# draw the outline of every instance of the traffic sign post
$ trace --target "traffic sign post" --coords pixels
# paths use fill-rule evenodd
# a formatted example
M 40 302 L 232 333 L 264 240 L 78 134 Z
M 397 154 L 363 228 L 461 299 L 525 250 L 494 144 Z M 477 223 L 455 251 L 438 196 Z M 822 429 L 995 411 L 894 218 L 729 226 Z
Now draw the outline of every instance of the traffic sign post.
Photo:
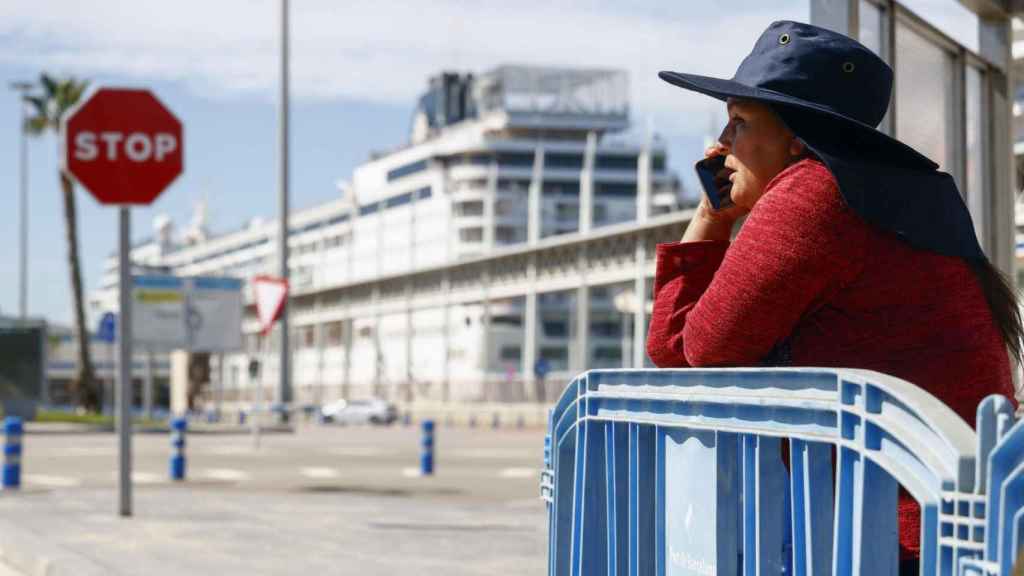
M 183 166 L 183 136 L 181 122 L 148 90 L 100 88 L 67 113 L 61 125 L 62 161 L 64 172 L 84 187 L 101 204 L 119 206 L 119 260 L 118 371 L 116 424 L 119 437 L 119 512 L 121 516 L 131 516 L 131 426 L 130 413 L 132 393 L 131 379 L 132 361 L 130 229 L 130 205 L 149 205 L 181 174 Z

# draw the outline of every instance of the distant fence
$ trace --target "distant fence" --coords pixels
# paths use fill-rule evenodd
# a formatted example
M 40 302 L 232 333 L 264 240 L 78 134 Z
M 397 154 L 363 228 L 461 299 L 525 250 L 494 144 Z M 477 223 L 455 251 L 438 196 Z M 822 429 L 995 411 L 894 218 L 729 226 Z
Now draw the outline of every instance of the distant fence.
M 598 370 L 586 372 L 571 382 L 549 416 L 549 442 L 541 488 L 549 513 L 549 575 L 568 576 L 607 574 L 621 576 L 791 574 L 881 575 L 898 573 L 897 487 L 903 486 L 921 506 L 921 574 L 1010 575 L 1014 560 L 1024 545 L 1024 422 L 1014 422 L 1012 403 L 1000 396 L 988 396 L 978 408 L 976 432 L 939 400 L 906 381 L 870 371 L 818 369 L 720 369 L 712 370 Z M 783 443 L 789 443 L 789 469 L 780 457 Z

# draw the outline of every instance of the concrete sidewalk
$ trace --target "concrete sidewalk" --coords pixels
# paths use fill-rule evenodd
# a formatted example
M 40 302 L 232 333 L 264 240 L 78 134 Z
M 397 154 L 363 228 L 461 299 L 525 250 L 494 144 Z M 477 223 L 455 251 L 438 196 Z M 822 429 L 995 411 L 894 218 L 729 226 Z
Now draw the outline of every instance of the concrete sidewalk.
M 347 493 L 326 488 L 323 493 L 285 494 L 240 493 L 225 489 L 198 490 L 175 486 L 137 490 L 135 518 L 117 517 L 115 490 L 40 491 L 0 496 L 0 561 L 29 576 L 157 575 L 206 574 L 331 574 L 379 576 L 436 573 L 448 575 L 532 575 L 544 572 L 545 533 L 543 504 L 537 499 L 504 503 L 457 502 L 437 507 L 436 501 L 444 492 L 425 484 L 420 493 Z M 422 496 L 435 501 L 433 505 L 422 505 Z

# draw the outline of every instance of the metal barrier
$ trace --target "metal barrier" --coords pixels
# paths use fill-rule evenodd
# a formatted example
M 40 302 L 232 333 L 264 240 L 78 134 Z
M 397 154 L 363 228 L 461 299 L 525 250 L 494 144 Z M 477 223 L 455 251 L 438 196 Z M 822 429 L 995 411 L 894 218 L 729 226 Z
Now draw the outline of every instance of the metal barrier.
M 572 381 L 550 414 L 541 495 L 548 502 L 550 576 L 714 574 L 792 574 L 881 575 L 898 573 L 897 494 L 902 485 L 921 505 L 921 575 L 943 574 L 1009 576 L 1016 556 L 1024 546 L 1024 422 L 1014 422 L 1012 405 L 1004 396 L 989 396 L 978 407 L 976 432 L 941 401 L 906 381 L 866 370 L 791 369 L 594 370 Z M 780 456 L 783 442 L 789 442 L 789 470 Z

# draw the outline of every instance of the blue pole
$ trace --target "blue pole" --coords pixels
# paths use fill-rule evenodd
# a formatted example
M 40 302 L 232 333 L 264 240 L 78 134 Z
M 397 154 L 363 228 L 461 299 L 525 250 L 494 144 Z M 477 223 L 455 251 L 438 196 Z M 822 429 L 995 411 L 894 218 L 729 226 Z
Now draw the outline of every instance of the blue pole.
M 433 475 L 434 467 L 434 420 L 424 420 L 422 423 L 421 463 L 421 475 L 426 476 Z
M 3 489 L 16 489 L 20 487 L 20 476 L 23 426 L 21 418 L 14 416 L 7 416 L 4 421 L 5 440 L 3 470 Z
M 186 464 L 185 457 L 185 434 L 187 426 L 187 420 L 182 417 L 178 417 L 171 420 L 171 439 L 172 453 L 170 461 L 170 476 L 172 480 L 181 481 L 185 479 Z

